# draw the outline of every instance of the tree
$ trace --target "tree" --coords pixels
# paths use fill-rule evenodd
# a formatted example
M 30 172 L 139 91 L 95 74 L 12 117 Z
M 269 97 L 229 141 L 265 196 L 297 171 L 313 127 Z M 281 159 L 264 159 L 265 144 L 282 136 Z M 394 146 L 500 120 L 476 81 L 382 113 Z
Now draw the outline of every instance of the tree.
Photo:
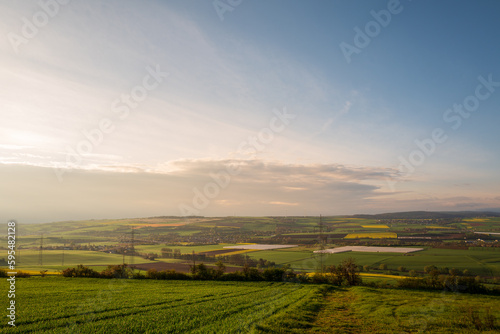
M 204 280 L 211 279 L 212 277 L 211 273 L 207 267 L 207 266 L 202 263 L 193 266 L 194 270 L 192 271 L 196 279 L 200 279 Z
M 341 264 L 341 269 L 346 281 L 347 281 L 348 285 L 357 285 L 362 282 L 359 274 L 358 272 L 358 268 L 353 258 L 349 258 L 344 260 L 343 260 Z
M 398 271 L 405 272 L 406 272 L 406 268 L 403 266 L 399 266 L 398 269 Z
M 424 271 L 428 274 L 438 269 L 437 267 L 433 265 L 428 265 L 430 266 L 425 266 L 424 269 Z
M 370 270 L 370 266 L 369 265 L 365 265 L 364 267 L 363 265 L 363 271 L 368 272 Z
M 226 269 L 226 267 L 222 262 L 220 259 L 219 261 L 215 263 L 216 267 L 217 267 L 216 272 L 216 274 L 217 278 L 221 277 L 224 273 Z
M 163 258 L 172 258 L 173 256 L 173 252 L 171 248 L 162 248 L 161 250 L 161 254 Z
M 339 264 L 339 266 L 338 266 L 332 265 L 328 267 L 327 268 L 327 272 L 330 274 L 328 279 L 329 281 L 329 283 L 336 285 L 342 285 L 343 282 L 342 271 Z
M 272 267 L 274 268 L 266 268 L 262 273 L 262 275 L 266 281 L 274 281 L 279 282 L 283 281 L 285 274 L 286 270 L 282 268 L 276 268 Z
M 255 268 L 252 268 L 246 263 L 243 268 L 243 272 L 244 276 L 247 281 L 261 281 L 263 278 L 260 272 L 260 271 Z
M 174 249 L 173 253 L 173 257 L 176 258 L 180 258 L 181 256 L 181 250 L 179 249 Z
M 380 270 L 387 270 L 388 266 L 387 268 L 387 264 L 380 264 L 379 267 Z
M 354 258 L 349 258 L 342 261 L 342 263 L 337 266 L 333 265 L 329 266 L 327 269 L 329 273 L 329 280 L 331 284 L 338 285 L 358 285 L 362 282 L 358 271 L 358 267 L 355 262 Z
M 105 278 L 128 278 L 132 276 L 132 272 L 130 268 L 129 268 L 127 264 L 123 264 L 119 265 L 108 265 L 107 269 L 103 270 L 100 275 Z

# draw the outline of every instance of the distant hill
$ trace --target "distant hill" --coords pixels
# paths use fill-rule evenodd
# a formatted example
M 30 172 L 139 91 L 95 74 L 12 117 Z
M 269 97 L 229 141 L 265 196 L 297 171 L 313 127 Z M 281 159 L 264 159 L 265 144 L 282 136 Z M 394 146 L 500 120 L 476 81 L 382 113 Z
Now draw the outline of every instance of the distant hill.
M 458 218 L 487 217 L 500 217 L 500 211 L 495 212 L 493 211 L 469 211 L 447 212 L 416 211 L 375 214 L 371 215 L 367 214 L 362 214 L 354 215 L 351 217 L 358 218 L 383 219 L 423 219 L 454 218 Z
M 500 213 L 500 208 L 488 208 L 484 209 L 480 210 L 480 211 L 485 212 L 489 212 Z

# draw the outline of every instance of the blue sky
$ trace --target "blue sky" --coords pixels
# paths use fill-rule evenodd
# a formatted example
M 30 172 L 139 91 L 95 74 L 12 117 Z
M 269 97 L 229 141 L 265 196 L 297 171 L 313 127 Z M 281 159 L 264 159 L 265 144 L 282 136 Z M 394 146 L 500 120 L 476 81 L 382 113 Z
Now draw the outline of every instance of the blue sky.
M 500 207 L 499 170 L 500 43 L 498 38 L 500 5 L 497 1 L 218 1 L 111 1 L 61 2 L 47 1 L 0 2 L 0 73 L 0 174 L 4 180 L 2 218 L 33 222 L 73 219 L 197 214 L 204 215 L 301 215 L 369 213 L 410 210 L 472 210 Z M 340 46 L 348 44 L 359 49 L 347 59 Z M 448 109 L 467 102 L 472 104 L 461 115 Z M 370 42 L 360 47 L 357 31 L 361 31 Z M 442 140 L 430 142 L 434 130 Z M 227 166 L 238 166 L 238 172 L 230 174 Z M 377 22 L 373 13 L 385 20 L 384 26 Z

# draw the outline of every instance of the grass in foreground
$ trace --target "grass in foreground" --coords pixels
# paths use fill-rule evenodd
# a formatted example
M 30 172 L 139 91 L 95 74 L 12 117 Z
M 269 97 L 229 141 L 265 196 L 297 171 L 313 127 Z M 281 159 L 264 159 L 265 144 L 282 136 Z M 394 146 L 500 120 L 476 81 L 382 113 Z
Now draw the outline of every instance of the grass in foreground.
M 310 333 L 448 333 L 496 333 L 500 330 L 499 319 L 500 300 L 495 296 L 476 295 L 387 289 L 378 289 L 363 287 L 355 287 L 347 289 L 338 289 L 328 296 L 326 305 L 317 316 Z
M 284 324 L 279 320 L 290 313 L 304 314 L 302 308 L 308 307 L 318 299 L 319 286 L 308 286 L 292 283 L 243 283 L 233 282 L 124 280 L 116 280 L 81 278 L 44 277 L 40 278 L 18 279 L 16 289 L 16 327 L 8 330 L 13 333 L 66 333 L 70 332 L 89 333 L 245 333 L 253 331 L 259 332 L 257 325 L 265 331 L 269 329 L 274 331 L 275 324 Z M 7 298 L 2 298 L 0 308 L 5 310 L 7 306 Z M 3 291 L 7 291 L 7 282 L 2 279 L 0 287 Z M 0 326 L 0 332 L 6 331 L 8 327 L 6 320 Z M 295 323 L 289 322 L 287 326 L 291 331 Z M 310 318 L 306 319 L 300 326 L 310 323 Z
M 0 332 L 25 333 L 259 333 L 461 333 L 499 333 L 500 299 L 494 296 L 371 288 L 367 287 L 336 288 L 324 285 L 306 285 L 295 283 L 189 281 L 94 279 L 90 278 L 39 277 L 16 280 L 16 328 L 7 325 L 7 317 L 0 325 Z M 0 280 L 0 289 L 8 291 L 7 280 Z M 7 309 L 7 297 L 0 300 L 0 308 Z

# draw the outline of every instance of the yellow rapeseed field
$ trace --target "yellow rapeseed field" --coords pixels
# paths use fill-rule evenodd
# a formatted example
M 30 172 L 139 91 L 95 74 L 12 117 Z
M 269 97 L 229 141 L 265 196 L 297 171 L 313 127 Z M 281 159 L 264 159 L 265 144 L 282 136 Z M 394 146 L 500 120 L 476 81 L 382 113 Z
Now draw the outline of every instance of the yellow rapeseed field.
M 386 225 L 362 225 L 363 228 L 390 228 Z

